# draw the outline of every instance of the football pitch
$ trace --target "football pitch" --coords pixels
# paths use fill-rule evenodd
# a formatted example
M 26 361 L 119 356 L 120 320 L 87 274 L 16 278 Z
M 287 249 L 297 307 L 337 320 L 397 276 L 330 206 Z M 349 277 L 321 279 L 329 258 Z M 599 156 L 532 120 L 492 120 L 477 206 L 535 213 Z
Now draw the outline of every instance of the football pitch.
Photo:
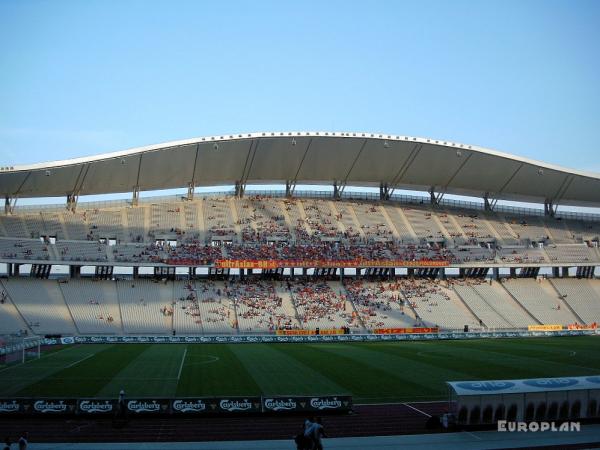
M 351 394 L 355 403 L 374 403 L 443 400 L 447 398 L 445 381 L 600 375 L 600 338 L 591 336 L 581 337 L 395 342 L 360 343 L 218 344 L 90 344 L 72 345 L 43 353 L 41 358 L 21 364 L 0 368 L 0 397 L 116 397 L 122 388 L 130 396 L 166 397 L 181 396 L 321 395 L 332 394 Z

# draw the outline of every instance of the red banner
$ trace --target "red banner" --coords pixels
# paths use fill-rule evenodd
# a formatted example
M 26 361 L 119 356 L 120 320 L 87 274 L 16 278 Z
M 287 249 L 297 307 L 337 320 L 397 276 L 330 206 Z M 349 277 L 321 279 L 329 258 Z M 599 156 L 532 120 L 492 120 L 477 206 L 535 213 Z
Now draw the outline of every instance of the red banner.
M 444 267 L 449 265 L 449 262 L 444 260 L 422 260 L 414 261 L 392 260 L 345 260 L 341 261 L 333 260 L 303 260 L 219 260 L 215 261 L 215 267 L 223 269 L 229 268 L 254 269 L 300 268 L 354 268 L 373 267 L 377 268 L 388 267 Z
M 409 334 L 430 333 L 438 333 L 440 328 L 436 327 L 427 328 L 425 327 L 415 327 L 413 328 L 383 328 L 375 329 L 374 332 L 376 334 Z
M 578 324 L 569 324 L 567 327 L 568 330 L 593 330 L 597 329 L 597 323 L 595 322 L 593 323 L 588 325 Z

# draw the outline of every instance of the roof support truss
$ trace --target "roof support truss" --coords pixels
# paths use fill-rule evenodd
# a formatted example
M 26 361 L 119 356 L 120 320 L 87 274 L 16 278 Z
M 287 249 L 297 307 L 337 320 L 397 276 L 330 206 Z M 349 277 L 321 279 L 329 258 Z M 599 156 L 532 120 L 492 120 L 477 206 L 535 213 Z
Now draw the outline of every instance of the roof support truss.
M 341 197 L 346 186 L 345 182 L 342 182 L 334 181 L 333 186 L 334 192 L 333 190 L 333 195 L 334 199 L 341 199 Z
M 74 185 L 73 189 L 71 193 L 67 194 L 67 209 L 74 212 L 76 208 L 80 192 L 83 186 L 91 164 L 84 164 L 81 168 Z
M 195 155 L 192 174 L 192 178 L 190 182 L 188 183 L 187 188 L 187 195 L 186 199 L 191 201 L 192 200 L 193 200 L 195 185 L 195 175 L 199 152 L 199 144 L 196 145 Z
M 420 152 L 422 148 L 422 144 L 415 144 L 409 155 L 407 159 L 401 167 L 396 175 L 392 180 L 390 184 L 390 189 L 389 196 L 391 197 L 397 188 L 405 174 L 408 170 Z
M 381 182 L 380 185 L 380 200 L 389 200 L 390 198 L 390 189 L 387 183 Z
M 235 186 L 235 196 L 240 198 L 244 196 L 246 185 L 240 181 L 236 181 Z
M 286 195 L 291 198 L 294 194 L 297 183 L 297 179 L 305 159 L 310 149 L 312 142 L 312 137 L 309 141 L 305 151 L 301 160 L 298 166 L 293 179 L 286 181 Z
M 296 186 L 296 183 L 288 180 L 286 182 L 286 197 L 290 198 L 291 197 L 293 196 Z
M 487 211 L 494 211 L 494 209 L 498 201 L 498 199 L 490 199 L 489 192 L 486 192 L 483 197 L 484 203 L 484 210 Z
M 557 205 L 553 204 L 552 200 L 546 200 L 544 203 L 544 214 L 551 217 L 554 217 L 557 210 Z

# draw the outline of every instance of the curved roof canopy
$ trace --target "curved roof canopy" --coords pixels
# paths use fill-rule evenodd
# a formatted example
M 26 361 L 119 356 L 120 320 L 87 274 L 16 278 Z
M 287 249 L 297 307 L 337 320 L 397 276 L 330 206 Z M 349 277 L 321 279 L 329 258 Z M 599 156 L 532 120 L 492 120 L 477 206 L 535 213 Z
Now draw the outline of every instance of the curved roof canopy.
M 94 156 L 54 162 L 0 168 L 0 192 L 11 198 L 101 194 L 187 187 L 190 183 L 197 187 L 236 184 L 274 184 L 289 182 L 293 184 L 332 184 L 368 187 L 378 187 L 383 183 L 396 189 L 429 190 L 432 186 L 436 192 L 481 197 L 488 193 L 489 198 L 540 203 L 551 200 L 554 204 L 600 206 L 600 174 L 568 169 L 475 146 L 415 137 L 364 133 L 324 132 L 267 132 L 198 138 L 171 142 Z

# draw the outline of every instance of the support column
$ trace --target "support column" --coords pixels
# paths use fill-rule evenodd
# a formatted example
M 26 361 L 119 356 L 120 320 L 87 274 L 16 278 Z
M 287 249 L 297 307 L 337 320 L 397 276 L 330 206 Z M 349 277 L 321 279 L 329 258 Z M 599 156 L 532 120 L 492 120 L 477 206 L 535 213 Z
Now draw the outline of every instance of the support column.
M 12 214 L 13 210 L 12 203 L 12 199 L 8 196 L 6 196 L 5 199 L 5 214 L 7 215 Z
M 139 201 L 139 186 L 135 186 L 133 190 L 132 200 L 132 204 L 133 206 L 137 206 Z
M 487 211 L 492 211 L 492 208 L 489 199 L 489 193 L 486 192 L 483 198 L 484 200 L 484 210 Z
M 555 213 L 555 208 L 552 201 L 547 199 L 544 203 L 544 212 L 546 216 L 554 217 Z
M 560 276 L 560 268 L 558 267 L 552 267 L 552 274 L 554 278 L 559 278 Z
M 293 195 L 294 189 L 291 181 L 286 181 L 286 194 L 285 194 L 287 198 L 291 198 Z
M 245 184 L 244 184 L 240 181 L 236 181 L 235 186 L 235 196 L 240 198 L 243 197 L 245 190 Z
M 500 278 L 499 272 L 499 268 L 497 267 L 493 267 L 492 272 L 493 276 L 492 276 L 494 280 L 498 281 Z
M 190 182 L 189 184 L 188 182 L 187 193 L 187 200 L 189 201 L 193 200 L 194 194 L 194 184 Z
M 516 268 L 514 267 L 512 267 L 508 270 L 510 270 L 510 277 L 516 277 Z
M 67 195 L 67 207 L 66 205 L 67 210 L 74 212 L 76 209 L 78 200 L 78 196 L 76 193 L 72 193 Z
M 340 199 L 341 197 L 341 193 L 340 188 L 337 183 L 337 181 L 334 181 L 333 186 L 334 189 L 333 196 L 334 199 Z
M 564 278 L 568 278 L 569 276 L 569 267 L 562 267 L 562 277 Z
M 380 183 L 380 200 L 388 200 L 390 199 L 389 188 L 387 183 L 382 183 L 384 182 Z
M 15 263 L 13 266 L 13 275 L 15 276 L 19 276 L 20 274 L 20 265 L 19 263 Z
M 133 278 L 136 279 L 139 277 L 139 268 L 138 266 L 134 266 L 133 269 Z
M 13 275 L 13 268 L 14 264 L 12 263 L 8 263 L 7 266 L 7 275 L 10 277 L 14 276 Z
M 69 272 L 70 278 L 80 278 L 81 270 L 81 266 L 75 266 L 71 265 L 70 267 L 69 265 Z
M 414 277 L 415 271 L 415 269 L 413 268 L 408 268 L 407 271 L 407 276 L 410 278 Z

